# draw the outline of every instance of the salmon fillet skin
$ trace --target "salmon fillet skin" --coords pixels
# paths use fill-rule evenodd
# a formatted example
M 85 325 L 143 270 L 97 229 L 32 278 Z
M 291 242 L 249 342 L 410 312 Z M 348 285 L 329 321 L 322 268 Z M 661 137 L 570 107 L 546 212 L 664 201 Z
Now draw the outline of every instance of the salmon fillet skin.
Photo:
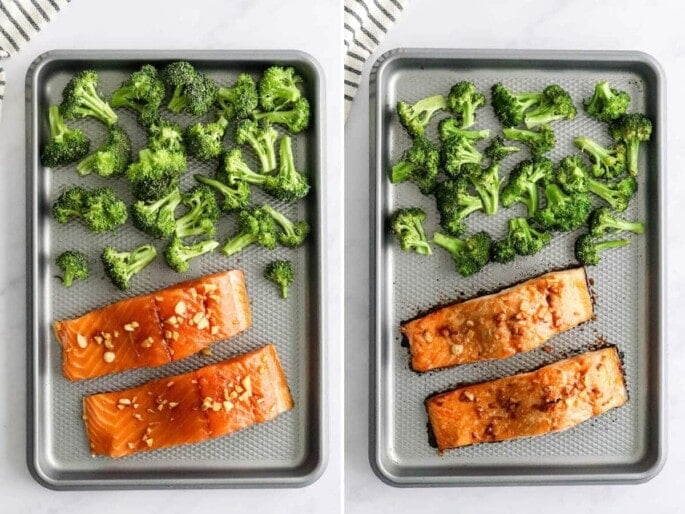
M 615 346 L 585 353 L 546 366 L 534 371 L 460 388 L 431 397 L 426 402 L 429 422 L 440 450 L 487 442 L 501 441 L 522 437 L 537 436 L 570 428 L 611 409 L 622 406 L 628 399 L 620 359 Z
M 156 367 L 184 358 L 200 351 L 213 343 L 230 338 L 251 327 L 251 312 L 243 271 L 231 270 L 183 282 L 149 294 L 120 301 L 90 312 L 76 319 L 58 321 L 53 324 L 54 333 L 62 349 L 63 373 L 66 378 L 73 381 L 92 378 L 142 367 Z
M 83 416 L 92 454 L 117 458 L 143 451 L 199 442 L 227 435 L 255 424 L 268 421 L 293 408 L 293 401 L 275 347 L 268 345 L 249 353 L 181 375 L 153 381 L 132 389 L 86 396 L 83 401 Z
M 409 342 L 412 369 L 420 372 L 486 360 L 507 358 L 517 353 L 530 351 L 542 345 L 555 335 L 593 318 L 593 308 L 584 268 L 547 273 L 499 292 L 441 308 L 423 317 L 403 324 L 400 330 Z

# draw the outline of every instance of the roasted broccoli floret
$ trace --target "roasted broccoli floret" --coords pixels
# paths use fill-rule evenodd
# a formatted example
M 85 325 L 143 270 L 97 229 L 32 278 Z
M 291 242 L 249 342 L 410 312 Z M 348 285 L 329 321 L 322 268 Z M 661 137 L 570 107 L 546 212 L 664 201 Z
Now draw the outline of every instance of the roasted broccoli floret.
M 533 216 L 540 206 L 539 199 L 538 184 L 543 184 L 551 179 L 553 171 L 553 164 L 551 160 L 543 157 L 522 161 L 512 170 L 507 183 L 503 188 L 500 195 L 501 201 L 503 206 L 508 207 L 517 202 L 523 203 L 527 208 L 528 212 L 528 216 Z
M 220 194 L 222 199 L 220 203 L 221 210 L 225 212 L 232 212 L 247 207 L 251 196 L 251 192 L 247 182 L 240 180 L 236 180 L 231 184 L 227 184 L 217 179 L 211 179 L 203 175 L 196 174 L 194 177 L 197 181 L 213 188 L 216 192 Z
M 631 176 L 637 176 L 638 172 L 638 153 L 640 143 L 649 141 L 652 131 L 652 123 L 647 117 L 639 113 L 632 113 L 630 114 L 625 114 L 612 122 L 609 127 L 609 132 L 611 136 L 615 141 L 623 143 L 626 148 L 626 167 Z
M 186 272 L 189 268 L 191 260 L 212 251 L 220 244 L 214 240 L 204 240 L 188 245 L 184 245 L 182 241 L 178 236 L 174 236 L 165 250 L 164 254 L 166 262 L 172 269 L 178 273 Z
M 598 264 L 601 259 L 601 252 L 608 249 L 621 247 L 627 245 L 631 242 L 626 239 L 621 239 L 601 241 L 595 241 L 590 234 L 584 234 L 577 239 L 575 243 L 575 257 L 581 264 L 593 266 Z
M 572 194 L 577 193 L 584 193 L 588 191 L 588 184 L 589 176 L 587 167 L 583 161 L 582 157 L 576 155 L 563 158 L 559 163 L 555 177 L 556 181 L 566 193 Z
M 391 182 L 395 184 L 406 181 L 410 181 L 416 184 L 423 194 L 428 194 L 435 188 L 440 160 L 440 154 L 436 146 L 426 138 L 422 137 L 417 137 L 410 148 L 406 150 L 401 160 L 391 168 Z
M 165 88 L 163 83 L 160 79 L 157 71 L 154 66 L 147 64 L 142 66 L 140 70 L 133 72 L 112 95 L 111 103 L 112 107 L 127 107 L 133 109 L 137 112 L 140 123 L 145 126 L 149 125 L 157 118 L 159 108 L 163 101 L 165 94 Z
M 162 149 L 154 151 L 146 148 L 139 152 L 138 160 L 127 167 L 127 177 L 133 187 L 133 193 L 136 198 L 147 202 L 157 200 L 167 195 L 179 186 L 179 178 L 185 170 L 186 164 L 185 155 L 179 152 L 172 152 Z
M 525 112 L 541 103 L 543 95 L 542 93 L 513 93 L 500 83 L 493 85 L 491 89 L 492 97 L 492 105 L 496 115 L 500 122 L 504 127 L 513 127 L 519 125 L 523 122 Z
M 468 128 L 475 124 L 476 110 L 486 104 L 486 100 L 485 96 L 477 91 L 475 84 L 468 81 L 461 81 L 452 86 L 447 98 L 447 105 L 449 110 L 460 118 L 462 128 Z
M 586 222 L 592 208 L 591 201 L 587 193 L 583 193 L 565 194 L 557 184 L 550 183 L 545 188 L 546 204 L 544 208 L 537 211 L 534 217 L 535 221 L 543 228 L 549 230 L 570 231 L 578 228 Z
M 135 275 L 141 271 L 155 259 L 157 254 L 155 247 L 149 244 L 144 244 L 130 251 L 117 251 L 114 247 L 110 246 L 105 247 L 101 256 L 105 272 L 116 287 L 124 291 L 129 289 L 130 279 Z
M 310 225 L 305 221 L 292 221 L 271 206 L 265 204 L 261 208 L 272 217 L 277 224 L 281 227 L 282 231 L 278 233 L 277 237 L 280 244 L 286 247 L 293 248 L 297 247 L 303 244 L 307 237 L 310 231 Z
M 64 89 L 62 93 L 62 101 L 60 105 L 60 112 L 64 118 L 68 120 L 89 116 L 93 117 L 97 119 L 108 126 L 114 125 L 118 120 L 117 115 L 103 98 L 98 91 L 98 73 L 92 70 L 86 70 L 80 72 L 73 76 Z
M 564 89 L 557 85 L 553 84 L 548 86 L 544 89 L 540 103 L 524 114 L 524 123 L 528 129 L 548 124 L 554 121 L 565 119 L 571 120 L 575 118 L 577 110 L 570 95 Z
M 303 198 L 308 194 L 310 187 L 307 177 L 302 173 L 296 170 L 292 150 L 291 138 L 287 136 L 283 136 L 280 141 L 279 148 L 279 172 L 275 175 L 270 175 L 266 176 L 262 188 L 268 193 L 278 199 L 284 201 L 289 202 Z
M 162 73 L 162 80 L 171 90 L 171 97 L 167 107 L 175 113 L 187 112 L 197 116 L 206 114 L 214 103 L 218 88 L 216 84 L 204 74 L 199 72 L 190 64 L 184 61 L 180 61 L 169 64 Z
M 81 176 L 93 173 L 103 177 L 109 177 L 123 174 L 131 160 L 131 140 L 125 131 L 118 125 L 114 125 L 108 128 L 108 134 L 104 143 L 94 152 L 87 156 L 77 164 L 77 170 Z
M 128 216 L 126 204 L 117 198 L 112 189 L 105 187 L 88 190 L 80 186 L 76 186 L 63 192 L 53 206 L 52 212 L 55 219 L 58 223 L 68 223 L 72 218 L 81 219 L 91 232 L 101 233 L 115 229 L 126 222 Z
M 222 169 L 226 176 L 226 181 L 229 185 L 234 186 L 242 182 L 261 186 L 265 182 L 267 176 L 253 171 L 245 162 L 243 158 L 241 149 L 235 148 L 224 154 L 223 159 L 223 164 Z
M 58 106 L 51 106 L 48 112 L 50 131 L 50 137 L 41 154 L 41 161 L 44 166 L 55 167 L 61 165 L 65 165 L 77 161 L 88 153 L 90 146 L 90 141 L 81 129 L 70 129 L 64 122 Z
M 470 214 L 478 210 L 483 210 L 484 206 L 482 200 L 477 196 L 472 195 L 469 191 L 469 187 L 470 181 L 465 177 L 460 177 L 455 179 L 450 179 L 440 183 L 436 188 L 435 193 L 437 207 L 440 214 L 440 223 L 444 230 L 450 234 L 457 236 L 464 232 L 466 228 L 464 221 Z
M 217 92 L 217 102 L 227 120 L 247 118 L 257 107 L 259 101 L 257 88 L 253 79 L 249 74 L 245 73 L 239 75 L 233 86 L 229 87 L 220 87 Z
M 281 260 L 277 260 L 268 264 L 265 270 L 264 275 L 265 278 L 279 286 L 281 294 L 281 298 L 285 299 L 288 297 L 289 287 L 294 281 L 295 276 L 291 261 Z
M 494 162 L 484 169 L 480 166 L 469 166 L 467 175 L 474 187 L 483 204 L 483 209 L 486 214 L 491 215 L 497 213 L 499 202 L 499 193 L 501 185 L 501 180 L 499 174 L 499 164 Z
M 468 277 L 481 270 L 490 260 L 490 253 L 492 241 L 488 233 L 482 231 L 462 239 L 436 232 L 433 237 L 433 242 L 448 251 L 454 262 L 457 272 L 464 277 Z
M 165 196 L 151 203 L 146 203 L 142 201 L 135 202 L 132 206 L 131 212 L 133 224 L 139 229 L 152 237 L 159 238 L 165 238 L 169 237 L 174 233 L 176 228 L 175 211 L 181 200 L 181 195 L 177 187 Z
M 513 140 L 522 142 L 528 145 L 533 156 L 539 156 L 550 151 L 554 148 L 556 141 L 555 133 L 552 127 L 548 125 L 542 125 L 536 130 L 531 130 L 512 128 L 504 128 L 503 133 L 504 137 L 509 140 Z
M 493 244 L 492 253 L 492 259 L 497 262 L 504 263 L 511 261 L 517 255 L 532 255 L 538 252 L 551 242 L 551 234 L 546 231 L 541 231 L 536 229 L 531 226 L 526 218 L 520 217 L 518 218 L 513 218 L 508 221 L 508 232 L 506 238 Z
M 148 127 L 148 134 L 147 145 L 149 149 L 155 151 L 160 150 L 164 150 L 175 153 L 185 153 L 185 147 L 183 130 L 179 124 L 158 116 Z
M 627 111 L 630 101 L 630 96 L 624 91 L 612 89 L 607 81 L 600 81 L 595 86 L 593 96 L 584 99 L 583 104 L 586 112 L 591 116 L 602 122 L 609 122 L 616 119 L 622 115 Z
M 236 128 L 235 134 L 236 142 L 243 145 L 249 145 L 254 151 L 259 159 L 263 174 L 273 171 L 276 167 L 276 156 L 274 146 L 278 136 L 278 132 L 267 122 L 263 120 L 259 122 L 245 119 L 239 122 Z
M 419 208 L 404 208 L 394 212 L 390 221 L 390 225 L 396 236 L 402 250 L 406 252 L 414 252 L 421 255 L 432 255 L 432 250 L 427 240 L 423 225 L 426 217 L 425 212 Z
M 490 159 L 492 163 L 496 163 L 504 159 L 509 155 L 521 151 L 518 147 L 506 145 L 503 138 L 500 136 L 496 136 L 491 141 L 489 145 L 484 150 L 483 154 Z
M 462 173 L 464 167 L 469 168 L 469 164 L 478 166 L 482 162 L 483 156 L 469 139 L 457 137 L 454 137 L 444 142 L 442 149 L 442 154 L 443 166 L 448 175 L 453 177 L 458 176 Z
M 212 188 L 206 185 L 201 184 L 196 186 L 187 193 L 182 196 L 181 203 L 188 208 L 188 211 L 182 216 L 176 220 L 175 234 L 180 238 L 205 235 L 210 236 L 214 235 L 216 229 L 215 224 L 220 215 L 220 209 L 218 205 Z
M 189 153 L 202 160 L 208 160 L 220 156 L 222 149 L 222 142 L 228 123 L 228 121 L 222 114 L 215 121 L 210 123 L 196 123 L 187 127 L 185 135 L 185 139 Z
M 298 100 L 301 96 L 301 92 L 298 86 L 303 81 L 294 68 L 288 67 L 272 66 L 264 72 L 259 82 L 259 102 L 262 109 L 266 111 L 281 110 Z
M 272 216 L 262 208 L 258 207 L 239 211 L 237 219 L 239 233 L 237 235 L 226 242 L 220 250 L 225 256 L 230 256 L 241 251 L 251 244 L 255 243 L 268 249 L 274 249 L 277 242 L 277 233 L 276 224 Z
M 61 270 L 63 275 L 61 278 L 63 286 L 70 288 L 74 280 L 87 280 L 90 274 L 90 267 L 88 257 L 80 252 L 72 250 L 68 250 L 59 255 L 56 260 L 56 264 Z
M 602 237 L 613 233 L 622 232 L 631 232 L 636 234 L 640 234 L 644 233 L 644 224 L 640 222 L 632 222 L 619 217 L 613 214 L 609 208 L 605 207 L 599 207 L 591 213 L 588 224 L 591 237 Z
M 401 123 L 411 136 L 415 137 L 424 135 L 425 128 L 435 112 L 446 109 L 447 105 L 445 97 L 441 95 L 436 95 L 420 100 L 412 105 L 400 100 L 396 107 Z
M 440 138 L 443 142 L 455 137 L 459 137 L 471 140 L 476 140 L 488 138 L 490 134 L 490 129 L 476 130 L 470 130 L 462 128 L 456 119 L 452 118 L 448 118 L 441 120 L 438 126 L 438 130 Z
M 574 139 L 574 144 L 582 151 L 588 154 L 592 163 L 591 169 L 593 176 L 605 178 L 615 178 L 622 174 L 625 169 L 626 148 L 622 143 L 615 143 L 612 148 L 607 148 L 603 147 L 594 141 L 586 137 L 578 137 Z
M 302 97 L 291 104 L 286 108 L 280 110 L 260 112 L 254 112 L 252 116 L 254 120 L 259 120 L 263 119 L 269 122 L 284 125 L 291 133 L 298 133 L 304 130 L 308 127 L 310 116 L 310 105 L 306 98 Z

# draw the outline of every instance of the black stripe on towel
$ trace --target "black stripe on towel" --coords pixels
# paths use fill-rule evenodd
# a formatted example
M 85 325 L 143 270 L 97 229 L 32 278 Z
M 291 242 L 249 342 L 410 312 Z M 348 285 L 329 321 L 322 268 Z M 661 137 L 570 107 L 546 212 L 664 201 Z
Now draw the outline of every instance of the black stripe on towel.
M 387 31 L 386 27 L 382 24 L 371 14 L 369 9 L 365 2 L 362 0 L 355 0 L 357 4 L 361 5 L 364 9 L 366 12 L 368 18 L 379 28 L 385 33 L 387 32 Z
M 344 80 L 344 83 L 347 85 L 356 89 L 360 86 L 359 85 L 358 83 L 347 80 Z
M 363 24 L 363 20 L 362 19 L 356 12 L 351 9 L 346 5 L 344 7 L 344 11 L 349 14 L 354 18 L 361 24 Z
M 15 42 L 9 34 L 0 25 L 0 34 L 2 34 L 12 46 L 15 50 L 16 51 L 20 50 L 19 49 L 19 48 Z
M 374 0 L 375 5 L 384 15 L 386 17 L 393 22 L 397 21 L 396 20 L 392 15 L 392 14 L 385 9 L 378 1 L 379 0 Z
M 21 12 L 24 17 L 30 24 L 33 28 L 34 30 L 39 31 L 40 29 L 38 25 L 24 8 L 19 1 L 15 0 L 14 0 L 14 4 L 19 11 Z
M 345 100 L 352 101 L 353 101 L 354 97 L 351 96 L 347 94 L 344 95 Z
M 49 2 L 53 7 L 55 10 L 59 12 L 60 11 L 60 7 L 53 0 L 49 0 Z
M 345 70 L 357 75 L 361 75 L 362 73 L 362 72 L 347 65 L 343 65 Z
M 4 4 L 0 2 L 0 10 L 12 24 L 17 30 L 26 42 L 30 41 L 29 37 L 18 22 L 14 18 L 8 11 L 4 5 Z
M 41 6 L 37 1 L 38 0 L 30 0 L 32 4 L 45 20 L 49 22 L 50 20 L 49 16 L 47 14 Z

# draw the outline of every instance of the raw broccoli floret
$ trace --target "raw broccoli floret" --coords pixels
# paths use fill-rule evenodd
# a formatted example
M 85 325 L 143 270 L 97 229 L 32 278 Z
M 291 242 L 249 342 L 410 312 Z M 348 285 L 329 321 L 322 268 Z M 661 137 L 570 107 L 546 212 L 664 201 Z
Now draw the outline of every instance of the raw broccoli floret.
M 402 250 L 406 252 L 414 252 L 421 255 L 432 255 L 432 250 L 427 240 L 423 225 L 426 217 L 425 212 L 419 208 L 404 208 L 394 212 L 391 219 L 390 225 L 396 236 Z
M 507 183 L 503 188 L 500 195 L 502 205 L 508 207 L 517 202 L 523 203 L 527 208 L 528 212 L 528 216 L 533 216 L 540 206 L 539 199 L 538 184 L 544 184 L 551 179 L 553 171 L 553 164 L 551 160 L 543 157 L 522 161 L 512 170 Z
M 464 138 L 454 137 L 444 142 L 442 149 L 442 154 L 443 166 L 448 175 L 455 177 L 461 174 L 465 165 L 468 169 L 469 165 L 478 165 L 482 162 L 483 156 L 476 148 L 471 140 Z
M 112 189 L 105 187 L 88 190 L 80 186 L 76 186 L 63 192 L 53 206 L 52 212 L 55 219 L 58 223 L 67 223 L 73 218 L 81 219 L 91 232 L 101 233 L 115 229 L 126 222 L 128 216 L 126 204 L 117 198 Z
M 175 113 L 187 112 L 194 115 L 203 115 L 207 113 L 215 101 L 218 88 L 216 84 L 204 74 L 199 72 L 190 64 L 184 61 L 180 61 L 169 64 L 162 73 L 162 80 L 171 90 L 171 97 L 167 107 Z
M 114 247 L 110 246 L 105 247 L 101 256 L 105 272 L 116 287 L 124 291 L 129 289 L 130 279 L 135 275 L 141 271 L 155 259 L 157 254 L 155 247 L 149 244 L 144 244 L 130 251 L 117 251 Z
M 266 111 L 280 110 L 297 101 L 301 96 L 301 92 L 298 86 L 303 81 L 294 68 L 288 67 L 272 66 L 264 72 L 259 82 L 259 102 L 262 109 Z
M 310 116 L 310 105 L 306 98 L 302 97 L 285 108 L 280 110 L 261 112 L 254 112 L 252 116 L 255 120 L 263 119 L 269 122 L 284 125 L 291 133 L 298 133 L 304 130 L 308 127 Z
M 483 154 L 490 159 L 492 163 L 496 163 L 504 159 L 509 155 L 521 151 L 518 147 L 506 145 L 503 138 L 500 136 L 496 136 L 491 141 L 489 145 L 484 150 Z
M 103 177 L 109 177 L 123 174 L 131 160 L 131 140 L 125 131 L 118 125 L 114 125 L 108 128 L 108 134 L 105 142 L 94 152 L 87 156 L 77 164 L 77 170 L 81 176 L 93 173 Z
M 481 270 L 490 260 L 491 238 L 488 233 L 482 231 L 462 239 L 453 237 L 436 232 L 433 237 L 433 242 L 448 251 L 454 261 L 457 272 L 464 277 L 468 277 Z
M 118 119 L 117 115 L 103 98 L 98 91 L 98 73 L 92 70 L 86 70 L 80 72 L 73 76 L 64 89 L 62 93 L 62 102 L 60 105 L 60 112 L 65 119 L 73 119 L 88 116 L 94 117 L 108 126 L 114 125 Z
M 233 86 L 229 87 L 220 87 L 217 92 L 217 102 L 227 120 L 247 118 L 257 107 L 259 99 L 256 85 L 252 77 L 247 72 L 239 75 Z
M 417 137 L 410 148 L 406 150 L 401 160 L 391 168 L 391 182 L 395 184 L 406 181 L 410 181 L 416 184 L 423 194 L 428 194 L 435 188 L 440 160 L 440 154 L 436 146 L 426 138 L 422 137 Z
M 519 141 L 528 145 L 533 156 L 539 156 L 550 151 L 554 148 L 556 142 L 555 133 L 552 127 L 548 125 L 542 125 L 536 130 L 531 130 L 512 128 L 507 128 L 503 129 L 503 134 L 506 139 L 511 140 Z
M 223 115 L 219 115 L 215 122 L 207 123 L 196 123 L 187 127 L 185 135 L 185 139 L 189 153 L 202 160 L 208 160 L 220 156 L 222 149 L 222 141 L 228 124 L 228 120 Z
M 499 193 L 501 185 L 501 180 L 499 174 L 499 164 L 494 162 L 485 168 L 478 166 L 469 166 L 467 175 L 474 187 L 483 204 L 483 209 L 486 214 L 491 215 L 497 213 L 499 202 Z
M 179 124 L 158 116 L 148 127 L 148 134 L 147 145 L 150 150 L 164 150 L 175 153 L 185 153 L 185 147 L 183 130 Z
M 609 127 L 609 132 L 611 136 L 615 141 L 623 143 L 626 148 L 626 166 L 629 173 L 633 176 L 637 176 L 638 172 L 638 154 L 640 142 L 645 142 L 649 141 L 652 131 L 652 123 L 647 117 L 639 113 L 633 113 L 629 114 L 625 114 L 612 122 Z
M 624 91 L 612 89 L 607 81 L 600 81 L 595 86 L 593 96 L 584 99 L 583 104 L 586 112 L 591 116 L 602 122 L 609 122 L 621 116 L 627 111 L 630 101 L 630 96 Z
M 396 107 L 401 123 L 412 137 L 423 136 L 425 129 L 434 113 L 447 108 L 446 100 L 444 96 L 440 95 L 436 95 L 420 100 L 412 105 L 400 100 Z
M 482 200 L 477 196 L 472 195 L 469 191 L 469 187 L 470 181 L 465 177 L 460 177 L 455 179 L 450 179 L 440 183 L 436 188 L 435 193 L 437 207 L 440 214 L 440 223 L 444 230 L 451 235 L 459 235 L 465 231 L 466 227 L 464 221 L 470 214 L 478 210 L 483 210 L 484 206 Z
M 74 280 L 87 280 L 90 274 L 90 267 L 88 257 L 80 252 L 72 250 L 68 250 L 59 255 L 56 260 L 56 264 L 61 270 L 63 275 L 61 278 L 63 286 L 70 288 Z
M 138 114 L 139 121 L 142 125 L 147 126 L 157 118 L 159 109 L 165 96 L 165 88 L 163 83 L 160 79 L 157 71 L 154 66 L 147 64 L 142 66 L 140 70 L 133 72 L 112 95 L 111 103 L 112 107 L 127 107 L 135 110 Z
M 220 210 L 213 191 L 209 186 L 201 184 L 196 186 L 187 193 L 182 196 L 182 204 L 188 208 L 188 211 L 182 216 L 176 220 L 175 234 L 180 238 L 205 235 L 210 236 L 214 235 L 216 230 L 215 224 L 220 215 Z
M 261 208 L 272 217 L 277 224 L 281 227 L 282 231 L 278 233 L 277 237 L 280 244 L 286 247 L 294 248 L 303 244 L 307 237 L 310 231 L 310 225 L 305 221 L 292 221 L 281 213 L 270 206 L 265 204 Z
M 179 178 L 185 170 L 186 164 L 185 155 L 179 152 L 172 152 L 162 149 L 154 151 L 146 148 L 139 152 L 138 160 L 127 167 L 127 177 L 133 187 L 133 193 L 136 198 L 147 202 L 157 200 L 167 195 L 179 186 Z
M 627 245 L 631 242 L 626 239 L 621 239 L 601 241 L 595 241 L 590 234 L 584 234 L 577 239 L 575 243 L 575 255 L 577 260 L 582 264 L 587 266 L 589 265 L 593 266 L 598 264 L 601 259 L 601 252 L 608 249 L 621 247 Z
M 491 89 L 492 97 L 492 105 L 496 115 L 500 122 L 504 127 L 513 127 L 519 125 L 523 122 L 525 112 L 541 103 L 543 95 L 542 93 L 513 93 L 500 83 L 493 85 Z
M 50 131 L 50 137 L 41 154 L 41 161 L 44 166 L 55 167 L 61 165 L 65 165 L 77 161 L 88 153 L 90 146 L 90 141 L 81 129 L 70 129 L 64 122 L 58 106 L 51 106 L 48 112 Z
M 616 143 L 610 148 L 603 147 L 589 138 L 585 137 L 578 137 L 574 139 L 574 144 L 582 151 L 588 154 L 592 163 L 591 171 L 595 177 L 610 178 L 615 178 L 622 174 L 625 169 L 626 148 L 622 143 Z
M 245 162 L 243 158 L 241 149 L 235 148 L 224 154 L 223 159 L 223 164 L 222 169 L 226 176 L 226 182 L 230 185 L 234 186 L 242 182 L 261 186 L 265 181 L 267 176 L 253 171 Z
M 440 138 L 443 142 L 455 137 L 459 137 L 471 140 L 476 140 L 488 138 L 490 134 L 490 129 L 476 130 L 470 130 L 462 128 L 456 119 L 452 118 L 448 118 L 441 120 L 438 126 L 438 130 Z
M 546 231 L 537 230 L 531 226 L 526 218 L 519 217 L 508 220 L 508 231 L 505 239 L 494 243 L 492 249 L 492 259 L 497 262 L 504 263 L 511 261 L 517 255 L 532 255 L 538 252 L 551 242 L 551 234 Z
M 553 84 L 548 86 L 544 89 L 540 103 L 524 114 L 524 122 L 527 128 L 533 128 L 539 126 L 548 124 L 554 121 L 565 119 L 571 120 L 575 118 L 577 110 L 570 95 L 564 89 L 557 85 Z
M 278 136 L 278 132 L 267 122 L 263 120 L 259 122 L 245 119 L 239 122 L 236 128 L 235 135 L 237 144 L 249 145 L 255 152 L 259 159 L 263 174 L 273 171 L 276 167 L 276 156 L 274 146 Z
M 486 104 L 486 100 L 485 96 L 477 91 L 475 84 L 468 81 L 461 81 L 452 86 L 447 98 L 447 105 L 449 110 L 461 118 L 461 127 L 466 129 L 475 124 L 476 110 Z
M 295 276 L 291 261 L 281 260 L 277 260 L 268 264 L 265 270 L 264 275 L 265 278 L 279 286 L 281 294 L 281 298 L 285 299 L 288 297 L 289 287 L 294 281 Z
M 262 208 L 258 207 L 240 211 L 237 218 L 238 228 L 238 234 L 226 242 L 220 250 L 225 256 L 230 256 L 241 251 L 246 247 L 254 243 L 271 250 L 275 248 L 277 241 L 277 233 L 276 224 L 272 216 Z
M 280 141 L 279 148 L 279 172 L 275 175 L 270 175 L 266 176 L 262 188 L 268 193 L 278 199 L 284 201 L 289 202 L 303 198 L 307 195 L 310 189 L 309 183 L 306 176 L 300 172 L 296 170 L 292 150 L 291 138 L 287 136 L 283 136 Z
M 134 226 L 149 235 L 156 238 L 165 238 L 169 237 L 174 233 L 176 228 L 175 211 L 181 200 L 181 195 L 177 187 L 170 192 L 170 193 L 156 201 L 149 203 L 138 201 L 132 205 L 131 213 Z
M 632 222 L 619 217 L 613 214 L 609 208 L 605 207 L 599 207 L 591 213 L 588 224 L 591 237 L 600 237 L 614 233 L 621 232 L 631 232 L 636 234 L 640 234 L 644 233 L 644 224 L 640 222 Z
M 188 245 L 184 245 L 182 241 L 178 236 L 174 236 L 165 250 L 164 254 L 167 264 L 175 271 L 179 273 L 186 272 L 189 268 L 191 260 L 212 251 L 220 244 L 214 240 L 204 240 Z
M 569 231 L 578 228 L 586 222 L 590 213 L 592 206 L 589 196 L 585 193 L 565 194 L 558 185 L 552 183 L 545 187 L 546 204 L 544 208 L 537 211 L 534 217 L 535 221 L 543 228 L 549 230 Z
M 196 174 L 194 177 L 197 181 L 213 188 L 216 192 L 220 194 L 222 200 L 220 203 L 221 210 L 225 212 L 232 212 L 247 207 L 251 196 L 251 192 L 247 182 L 240 180 L 236 180 L 231 184 L 227 184 L 217 179 L 211 179 L 203 175 Z

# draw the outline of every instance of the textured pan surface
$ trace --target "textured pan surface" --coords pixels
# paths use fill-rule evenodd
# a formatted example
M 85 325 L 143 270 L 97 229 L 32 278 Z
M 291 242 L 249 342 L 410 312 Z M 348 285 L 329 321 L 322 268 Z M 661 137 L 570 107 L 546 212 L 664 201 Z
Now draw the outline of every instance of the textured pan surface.
M 376 157 L 373 170 L 376 184 L 374 267 L 376 274 L 372 302 L 375 306 L 375 390 L 370 453 L 372 464 L 382 478 L 397 485 L 480 484 L 563 481 L 642 480 L 655 473 L 661 460 L 662 445 L 661 400 L 661 189 L 662 158 L 661 88 L 658 69 L 644 56 L 633 54 L 604 54 L 536 53 L 529 56 L 512 52 L 466 52 L 401 50 L 380 59 L 372 86 Z M 488 106 L 478 111 L 476 128 L 501 129 L 489 104 L 489 87 L 500 80 L 514 91 L 535 91 L 556 82 L 569 91 L 580 110 L 575 120 L 554 123 L 558 144 L 549 155 L 554 161 L 576 152 L 571 142 L 574 136 L 585 135 L 608 144 L 606 126 L 586 116 L 580 101 L 591 94 L 596 81 L 608 80 L 614 87 L 628 91 L 632 98 L 631 110 L 647 113 L 656 126 L 651 144 L 641 147 L 639 192 L 624 215 L 646 221 L 647 235 L 635 238 L 628 247 L 606 253 L 600 265 L 587 270 L 597 297 L 596 319 L 553 338 L 548 345 L 549 352 L 539 349 L 501 361 L 479 363 L 419 375 L 410 369 L 408 349 L 402 346 L 398 325 L 439 304 L 496 290 L 548 271 L 574 265 L 573 243 L 579 232 L 556 234 L 551 245 L 534 257 L 519 257 L 508 265 L 492 264 L 471 278 L 462 278 L 455 272 L 448 254 L 436 247 L 431 258 L 401 252 L 385 221 L 396 208 L 418 205 L 427 211 L 426 231 L 430 236 L 438 227 L 438 216 L 433 199 L 422 196 L 412 184 L 391 185 L 386 177 L 388 169 L 411 143 L 393 111 L 397 100 L 412 102 L 431 94 L 446 93 L 457 80 L 471 80 L 488 96 Z M 617 345 L 623 357 L 630 401 L 623 407 L 589 421 L 572 430 L 543 437 L 474 446 L 448 451 L 441 457 L 429 443 L 424 398 L 463 383 L 479 382 L 533 369 L 589 348 L 603 340 Z M 496 239 L 505 235 L 507 218 L 525 214 L 520 204 L 489 218 L 477 212 L 468 219 L 469 231 L 488 230 Z M 503 162 L 503 176 L 529 153 L 525 150 Z M 429 136 L 436 138 L 436 123 L 432 121 Z

